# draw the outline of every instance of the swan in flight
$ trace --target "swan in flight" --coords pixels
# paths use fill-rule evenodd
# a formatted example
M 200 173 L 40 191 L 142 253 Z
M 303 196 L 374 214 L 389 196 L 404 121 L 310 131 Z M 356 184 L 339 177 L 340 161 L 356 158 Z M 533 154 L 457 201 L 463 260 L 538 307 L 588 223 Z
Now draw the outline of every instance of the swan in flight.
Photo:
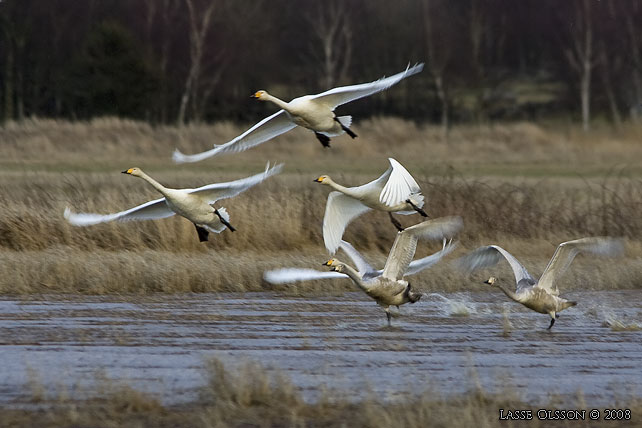
M 335 191 L 331 192 L 328 197 L 323 223 L 323 235 L 326 248 L 332 255 L 336 252 L 346 227 L 353 219 L 372 209 L 388 212 L 392 223 L 399 231 L 403 230 L 400 223 L 392 216 L 393 211 L 406 216 L 417 212 L 424 217 L 428 217 L 422 208 L 424 204 L 424 198 L 418 184 L 406 169 L 393 158 L 388 158 L 390 166 L 378 179 L 357 187 L 345 187 L 336 183 L 328 175 L 322 175 L 313 181 L 332 187 Z
M 193 155 L 185 155 L 176 149 L 173 155 L 173 160 L 178 163 L 195 162 L 220 154 L 227 153 L 241 152 L 271 139 L 292 129 L 298 125 L 313 131 L 318 139 L 324 147 L 329 147 L 330 137 L 338 136 L 345 132 L 354 139 L 358 136 L 350 129 L 352 119 L 350 115 L 337 117 L 334 112 L 336 107 L 387 89 L 407 77 L 422 71 L 424 64 L 420 63 L 412 67 L 408 66 L 406 70 L 389 77 L 385 77 L 373 82 L 334 88 L 319 94 L 302 96 L 287 102 L 281 100 L 269 94 L 264 90 L 257 91 L 252 97 L 262 101 L 269 101 L 281 108 L 278 112 L 264 119 L 239 136 L 222 145 L 215 145 L 213 149 Z
M 331 271 L 318 271 L 313 269 L 301 268 L 284 268 L 264 272 L 264 279 L 268 282 L 274 284 L 279 284 L 310 280 L 341 278 L 349 278 L 347 274 Z M 457 244 L 444 238 L 443 245 L 441 250 L 429 256 L 412 261 L 403 276 L 413 275 L 422 271 L 434 265 L 456 248 Z M 342 240 L 339 247 L 348 255 L 354 264 L 358 273 L 362 279 L 371 279 L 379 277 L 383 274 L 383 270 L 375 270 L 355 248 L 349 243 Z
M 515 276 L 516 290 L 514 291 L 499 283 L 495 277 L 491 277 L 484 283 L 498 286 L 509 298 L 539 313 L 548 314 L 551 318 L 549 330 L 554 324 L 559 312 L 578 303 L 574 301 L 570 301 L 560 297 L 556 283 L 569 267 L 576 255 L 582 252 L 598 255 L 609 256 L 617 255 L 623 251 L 623 245 L 620 239 L 606 237 L 589 237 L 560 243 L 539 280 L 535 280 L 518 260 L 504 249 L 496 245 L 484 246 L 473 251 L 459 260 L 459 265 L 471 272 L 478 269 L 495 265 L 503 256 L 508 262 Z
M 390 305 L 398 306 L 409 302 L 414 304 L 422 297 L 422 293 L 412 291 L 410 283 L 402 279 L 405 275 L 410 273 L 410 263 L 414 257 L 418 239 L 442 239 L 446 237 L 451 237 L 462 228 L 463 223 L 460 217 L 444 217 L 439 219 L 428 220 L 416 225 L 409 227 L 398 233 L 388 256 L 383 272 L 376 276 L 370 276 L 357 270 L 335 258 L 329 260 L 324 265 L 331 267 L 332 271 L 345 274 L 364 292 L 385 309 L 389 327 L 391 323 Z M 360 267 L 366 271 L 368 268 Z
M 163 195 L 162 198 L 153 200 L 138 206 L 121 212 L 110 214 L 74 213 L 67 207 L 64 212 L 64 216 L 73 226 L 86 226 L 113 221 L 148 220 L 165 218 L 178 214 L 190 220 L 195 226 L 200 242 L 208 241 L 209 232 L 220 233 L 226 228 L 233 232 L 235 228 L 229 223 L 230 218 L 225 208 L 214 208 L 213 204 L 220 199 L 230 198 L 239 194 L 270 177 L 281 172 L 284 165 L 280 164 L 270 168 L 269 162 L 264 173 L 229 182 L 209 184 L 195 189 L 174 189 L 165 187 L 137 167 L 126 169 L 123 173 L 144 179 Z

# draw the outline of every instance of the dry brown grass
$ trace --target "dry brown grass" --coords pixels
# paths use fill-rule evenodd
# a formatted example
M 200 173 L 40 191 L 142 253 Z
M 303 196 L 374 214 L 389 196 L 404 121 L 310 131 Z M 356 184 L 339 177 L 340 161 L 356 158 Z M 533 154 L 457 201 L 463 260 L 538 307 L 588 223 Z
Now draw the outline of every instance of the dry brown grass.
M 144 123 L 105 119 L 84 123 L 33 120 L 0 129 L 0 293 L 61 292 L 109 293 L 114 292 L 254 290 L 263 289 L 262 270 L 287 266 L 314 266 L 326 258 L 322 243 L 321 226 L 328 189 L 311 181 L 325 172 L 352 186 L 373 179 L 387 167 L 386 157 L 394 156 L 409 168 L 427 194 L 430 216 L 461 215 L 465 223 L 459 253 L 490 242 L 502 245 L 528 264 L 542 270 L 558 242 L 588 235 L 622 236 L 628 239 L 627 257 L 622 264 L 584 265 L 585 269 L 574 269 L 568 283 L 586 287 L 630 288 L 641 284 L 642 182 L 642 147 L 639 143 L 642 127 L 631 127 L 616 135 L 600 130 L 589 136 L 558 126 L 557 130 L 526 123 L 485 127 L 455 127 L 446 142 L 436 129 L 389 117 L 358 123 L 359 139 L 336 138 L 332 150 L 323 150 L 310 133 L 299 129 L 247 152 L 187 165 L 172 165 L 169 156 L 175 145 L 187 152 L 196 152 L 235 136 L 242 128 L 227 123 L 183 128 L 151 127 Z M 209 244 L 199 244 L 194 228 L 186 219 L 174 218 L 156 221 L 106 224 L 79 229 L 66 223 L 61 215 L 65 207 L 87 212 L 115 212 L 159 196 L 147 184 L 118 172 L 136 164 L 170 187 L 190 187 L 242 177 L 262 170 L 267 159 L 286 162 L 286 171 L 234 199 L 218 202 L 228 209 L 237 232 L 211 236 Z M 381 265 L 396 233 L 384 214 L 370 212 L 352 223 L 344 237 Z M 428 290 L 452 290 L 469 288 L 470 282 L 445 264 L 414 280 Z M 439 246 L 435 244 L 419 250 L 421 257 Z M 407 226 L 421 219 L 399 216 Z
M 209 382 L 201 391 L 201 399 L 186 406 L 165 406 L 153 397 L 121 384 L 104 383 L 100 394 L 83 400 L 72 399 L 67 396 L 40 398 L 37 405 L 30 409 L 0 408 L 0 427 L 89 427 L 161 427 L 180 426 L 203 427 L 319 427 L 341 426 L 382 428 L 392 426 L 405 427 L 496 427 L 499 422 L 499 409 L 530 409 L 536 415 L 538 409 L 592 409 L 585 402 L 581 392 L 561 404 L 558 397 L 552 397 L 549 402 L 535 406 L 524 401 L 508 384 L 499 392 L 489 393 L 472 378 L 469 392 L 454 396 L 441 393 L 428 385 L 422 394 L 401 393 L 393 399 L 386 399 L 367 392 L 356 397 L 348 391 L 326 391 L 317 402 L 309 402 L 304 400 L 299 390 L 282 374 L 269 372 L 257 363 L 247 362 L 234 371 L 216 359 L 209 362 L 207 374 Z M 638 397 L 621 398 L 607 407 L 631 409 L 632 417 L 629 421 L 617 421 L 617 426 L 639 426 L 639 417 L 642 413 L 642 403 Z M 614 421 L 564 421 L 539 421 L 535 415 L 533 420 L 525 424 L 538 427 L 591 426 L 614 426 Z M 501 426 L 523 426 L 525 421 L 501 421 Z

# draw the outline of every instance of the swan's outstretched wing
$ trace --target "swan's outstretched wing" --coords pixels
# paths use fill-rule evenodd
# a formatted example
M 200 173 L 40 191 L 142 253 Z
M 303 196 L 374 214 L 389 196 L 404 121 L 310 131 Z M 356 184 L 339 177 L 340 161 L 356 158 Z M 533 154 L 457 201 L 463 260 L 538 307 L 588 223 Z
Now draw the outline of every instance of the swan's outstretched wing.
M 413 275 L 422 271 L 432 266 L 438 262 L 444 257 L 452 252 L 457 246 L 457 242 L 453 243 L 452 239 L 448 240 L 444 238 L 443 241 L 443 246 L 441 250 L 429 256 L 419 259 L 412 261 L 409 265 L 404 276 Z
M 398 233 L 391 249 L 383 271 L 383 276 L 388 279 L 396 281 L 402 279 L 405 274 L 407 269 L 415 254 L 418 239 L 441 239 L 454 236 L 462 227 L 463 223 L 461 217 L 443 217 L 425 221 L 421 223 L 410 227 Z
M 617 255 L 623 251 L 623 242 L 619 239 L 604 237 L 589 237 L 561 243 L 557 248 L 554 254 L 538 282 L 537 286 L 545 289 L 554 295 L 558 295 L 559 292 L 555 283 L 566 271 L 577 254 L 584 252 L 596 255 L 609 256 Z
M 479 269 L 492 266 L 501 260 L 502 255 L 507 260 L 514 273 L 516 282 L 517 290 L 518 291 L 525 287 L 533 286 L 536 282 L 523 265 L 517 259 L 504 249 L 496 245 L 491 245 L 478 248 L 467 255 L 458 260 L 459 266 L 470 272 Z
M 290 130 L 296 126 L 290 119 L 288 115 L 283 109 L 276 113 L 262 120 L 244 133 L 230 141 L 221 145 L 216 145 L 213 149 L 193 155 L 185 155 L 176 149 L 173 154 L 173 159 L 175 163 L 196 162 L 219 154 L 228 153 L 241 152 L 271 139 Z
M 420 194 L 421 190 L 415 180 L 403 166 L 393 158 L 388 158 L 390 164 L 391 172 L 387 181 L 380 194 L 380 202 L 381 202 L 389 206 L 394 206 L 403 202 L 404 202 L 412 195 Z M 420 203 L 419 208 L 423 207 L 423 196 Z
M 333 109 L 340 105 L 350 102 L 357 99 L 362 98 L 387 89 L 407 77 L 413 75 L 422 71 L 424 64 L 422 63 L 412 67 L 408 66 L 406 70 L 389 77 L 385 77 L 373 82 L 354 85 L 334 88 L 319 94 L 309 97 L 322 102 L 329 107 Z
M 329 271 L 323 272 L 312 269 L 298 268 L 284 268 L 265 272 L 264 273 L 264 279 L 268 282 L 273 284 L 292 283 L 290 282 L 324 279 L 341 278 L 348 278 L 348 276 L 342 273 Z
M 344 231 L 352 219 L 366 212 L 370 209 L 359 201 L 353 198 L 336 191 L 332 191 L 328 196 L 323 223 L 323 234 L 325 246 L 330 253 L 334 254 L 338 248 Z
M 65 219 L 75 226 L 88 226 L 106 222 L 115 221 L 149 220 L 166 218 L 175 214 L 168 206 L 164 198 L 160 198 L 143 204 L 125 211 L 106 215 L 90 213 L 74 213 L 67 207 L 64 212 Z
M 252 176 L 229 182 L 211 184 L 194 189 L 185 189 L 189 193 L 201 197 L 206 203 L 211 204 L 221 199 L 233 197 L 272 176 L 281 172 L 283 168 L 283 164 L 279 164 L 272 167 L 268 163 L 264 172 Z
M 376 271 L 351 244 L 341 239 L 339 246 L 351 259 L 356 267 L 357 271 L 360 273 L 362 277 L 365 275 L 371 274 Z

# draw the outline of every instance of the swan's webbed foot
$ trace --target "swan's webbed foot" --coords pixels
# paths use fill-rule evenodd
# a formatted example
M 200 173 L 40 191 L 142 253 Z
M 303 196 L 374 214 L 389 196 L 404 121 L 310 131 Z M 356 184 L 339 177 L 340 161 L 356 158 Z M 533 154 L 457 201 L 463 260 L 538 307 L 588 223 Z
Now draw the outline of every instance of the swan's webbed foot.
M 347 127 L 335 116 L 334 119 L 337 123 L 339 123 L 343 131 L 347 133 L 352 139 L 357 138 L 357 134 Z
M 197 231 L 199 239 L 200 242 L 204 242 L 208 241 L 208 237 L 209 233 L 210 232 L 205 229 L 195 224 L 194 225 Z
M 417 211 L 420 215 L 424 217 L 428 217 L 427 213 L 421 208 L 420 208 L 413 203 L 409 198 L 408 200 L 407 198 L 406 203 L 410 204 L 413 209 Z
M 219 219 L 223 225 L 225 225 L 231 232 L 235 232 L 236 230 L 226 219 L 222 217 L 222 216 L 216 208 L 214 211 L 214 212 L 219 218 Z
M 551 318 L 551 321 L 549 326 L 548 329 L 549 331 L 552 328 L 555 322 L 555 318 Z
M 393 217 L 392 213 L 390 212 L 389 211 L 389 216 L 392 223 L 395 226 L 399 232 L 402 232 L 404 229 L 397 219 Z
M 330 147 L 330 139 L 327 135 L 317 132 L 315 132 L 315 135 L 318 140 L 319 140 L 323 147 L 328 148 Z

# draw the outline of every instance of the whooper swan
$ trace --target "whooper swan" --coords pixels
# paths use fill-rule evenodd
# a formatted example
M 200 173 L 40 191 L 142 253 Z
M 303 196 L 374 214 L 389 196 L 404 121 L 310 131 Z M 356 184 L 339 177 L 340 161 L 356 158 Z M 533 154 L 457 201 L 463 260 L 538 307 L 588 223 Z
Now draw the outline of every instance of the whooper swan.
M 508 262 L 514 273 L 516 282 L 516 291 L 513 291 L 497 281 L 495 277 L 490 278 L 484 283 L 498 286 L 509 298 L 537 312 L 550 315 L 551 319 L 548 329 L 552 328 L 559 312 L 578 303 L 560 298 L 556 282 L 568 268 L 577 254 L 584 252 L 597 255 L 612 256 L 622 252 L 623 246 L 621 240 L 607 237 L 588 237 L 562 243 L 558 247 L 539 280 L 535 280 L 518 260 L 504 249 L 496 245 L 480 247 L 459 260 L 459 265 L 471 272 L 478 269 L 495 265 L 503 256 Z
M 427 214 L 423 211 L 424 199 L 418 184 L 406 169 L 393 158 L 389 158 L 390 167 L 376 180 L 357 187 L 345 187 L 336 183 L 328 175 L 322 175 L 314 181 L 331 187 L 337 191 L 329 193 L 323 223 L 323 235 L 326 248 L 333 255 L 338 248 L 339 243 L 348 224 L 355 218 L 371 209 L 387 211 L 393 224 L 399 231 L 403 230 L 400 223 L 392 216 L 393 211 L 407 216 L 416 212 L 427 218 Z
M 225 208 L 214 208 L 213 204 L 219 200 L 235 196 L 281 171 L 284 165 L 280 164 L 270 168 L 268 163 L 265 172 L 249 177 L 229 182 L 211 184 L 194 189 L 173 189 L 165 187 L 156 181 L 140 169 L 135 167 L 121 172 L 142 178 L 149 183 L 165 197 L 153 200 L 125 211 L 106 215 L 87 213 L 74 213 L 67 207 L 63 215 L 73 226 L 86 226 L 113 221 L 148 220 L 165 218 L 177 214 L 186 218 L 194 224 L 201 242 L 207 241 L 209 232 L 220 233 L 227 227 L 231 232 L 236 231 L 229 222 L 230 218 Z
M 418 239 L 441 239 L 452 236 L 458 232 L 463 225 L 461 218 L 457 217 L 445 217 L 432 220 L 428 220 L 416 225 L 409 227 L 398 233 L 389 254 L 382 274 L 374 277 L 369 277 L 335 258 L 328 261 L 323 265 L 330 266 L 333 271 L 346 274 L 364 292 L 384 308 L 389 325 L 391 324 L 390 305 L 398 306 L 409 302 L 414 303 L 421 299 L 422 293 L 412 291 L 410 283 L 403 279 L 415 254 Z
M 341 278 L 349 278 L 347 274 L 331 271 L 320 271 L 312 269 L 302 268 L 283 268 L 264 272 L 264 279 L 268 282 L 274 284 L 279 284 L 310 280 Z M 443 246 L 441 250 L 429 256 L 412 261 L 403 276 L 413 275 L 422 271 L 434 265 L 456 248 L 457 244 L 449 240 L 443 239 Z M 351 244 L 342 240 L 339 246 L 351 259 L 355 266 L 358 273 L 362 279 L 372 279 L 381 276 L 384 270 L 375 270 Z
M 423 68 L 423 64 L 418 64 L 395 75 L 372 82 L 342 87 L 334 88 L 319 94 L 302 96 L 287 102 L 281 100 L 260 89 L 252 97 L 262 101 L 271 101 L 282 109 L 278 112 L 264 119 L 241 135 L 222 145 L 215 145 L 213 149 L 193 155 L 186 155 L 175 149 L 173 160 L 180 163 L 185 162 L 196 162 L 219 154 L 241 152 L 271 139 L 292 129 L 298 125 L 314 131 L 317 138 L 324 147 L 329 147 L 330 137 L 337 136 L 345 132 L 354 139 L 357 135 L 350 130 L 351 116 L 345 116 L 337 117 L 333 111 L 336 107 L 387 89 L 407 77 L 420 72 Z

